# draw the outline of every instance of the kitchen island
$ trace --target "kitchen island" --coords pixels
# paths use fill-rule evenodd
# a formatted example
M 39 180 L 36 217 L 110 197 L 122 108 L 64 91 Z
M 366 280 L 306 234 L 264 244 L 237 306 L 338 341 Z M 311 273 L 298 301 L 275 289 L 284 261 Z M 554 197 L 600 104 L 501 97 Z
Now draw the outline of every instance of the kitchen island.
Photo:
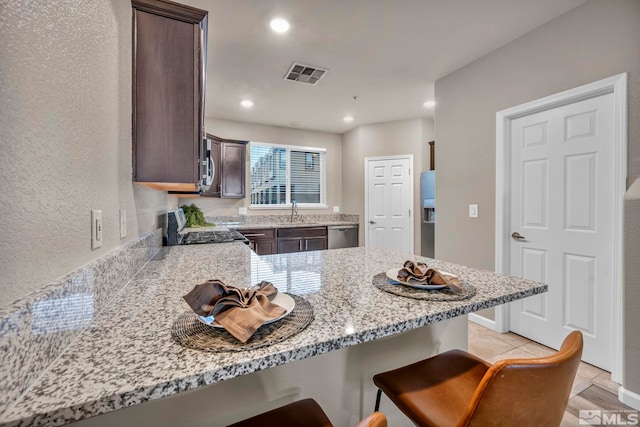
M 222 426 L 241 418 L 304 397 L 316 397 L 337 426 L 354 424 L 356 419 L 373 409 L 371 374 L 455 347 L 466 348 L 466 314 L 546 291 L 547 285 L 379 248 L 356 248 L 263 256 L 258 256 L 242 243 L 217 244 L 164 247 L 115 297 L 26 394 L 2 416 L 1 425 L 60 425 L 80 420 L 77 426 L 120 425 L 143 425 Z M 212 353 L 185 348 L 172 341 L 171 330 L 175 320 L 189 308 L 181 297 L 198 284 L 213 278 L 238 287 L 247 287 L 264 280 L 272 282 L 279 290 L 303 297 L 313 306 L 315 318 L 305 330 L 283 342 L 251 351 Z M 435 302 L 415 300 L 383 292 L 372 285 L 373 276 L 400 265 L 407 259 L 422 260 L 439 269 L 451 272 L 477 288 L 476 295 L 465 301 Z

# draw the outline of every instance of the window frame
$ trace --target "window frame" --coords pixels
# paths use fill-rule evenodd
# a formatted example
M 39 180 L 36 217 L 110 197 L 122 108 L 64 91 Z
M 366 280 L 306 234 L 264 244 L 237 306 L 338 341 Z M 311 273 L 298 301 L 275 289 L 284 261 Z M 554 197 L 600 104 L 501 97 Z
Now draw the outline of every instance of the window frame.
M 297 208 L 302 209 L 328 209 L 327 198 L 327 149 L 322 147 L 302 146 L 270 143 L 255 141 L 249 141 L 249 160 L 250 164 L 249 169 L 250 188 L 249 195 L 250 202 L 249 209 L 290 209 L 292 205 L 291 200 L 291 151 L 302 152 L 310 152 L 319 154 L 318 164 L 320 172 L 320 203 L 296 203 Z M 252 201 L 251 175 L 252 171 L 251 162 L 251 150 L 252 146 L 284 149 L 286 165 L 285 172 L 286 179 L 285 200 L 285 204 L 254 204 Z

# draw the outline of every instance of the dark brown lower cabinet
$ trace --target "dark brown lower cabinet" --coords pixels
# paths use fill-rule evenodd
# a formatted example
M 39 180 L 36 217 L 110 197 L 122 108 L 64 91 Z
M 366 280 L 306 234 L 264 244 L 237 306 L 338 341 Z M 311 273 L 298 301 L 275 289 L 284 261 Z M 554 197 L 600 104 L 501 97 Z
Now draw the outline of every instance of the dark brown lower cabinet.
M 323 250 L 327 249 L 327 231 L 326 227 L 296 227 L 294 228 L 283 228 L 277 230 L 277 252 L 282 253 L 301 252 L 306 251 Z
M 239 231 L 249 240 L 250 247 L 256 254 L 261 255 L 277 254 L 276 235 L 276 229 L 244 229 Z

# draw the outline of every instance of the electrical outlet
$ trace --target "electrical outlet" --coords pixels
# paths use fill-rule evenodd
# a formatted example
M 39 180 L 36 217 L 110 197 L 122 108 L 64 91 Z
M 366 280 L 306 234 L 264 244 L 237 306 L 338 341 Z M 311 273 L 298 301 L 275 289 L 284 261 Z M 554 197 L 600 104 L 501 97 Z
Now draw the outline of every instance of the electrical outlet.
M 125 238 L 127 234 L 126 221 L 126 210 L 122 209 L 119 211 L 120 227 L 120 237 L 121 239 Z
M 92 251 L 102 246 L 102 210 L 91 210 L 91 221 Z
M 472 218 L 477 218 L 478 216 L 478 205 L 476 204 L 470 204 L 469 207 L 469 217 Z
M 340 211 L 340 207 L 338 206 L 333 206 L 333 212 L 335 213 L 339 213 Z
M 246 215 L 247 213 L 247 208 L 245 207 L 239 207 L 239 214 L 242 215 Z

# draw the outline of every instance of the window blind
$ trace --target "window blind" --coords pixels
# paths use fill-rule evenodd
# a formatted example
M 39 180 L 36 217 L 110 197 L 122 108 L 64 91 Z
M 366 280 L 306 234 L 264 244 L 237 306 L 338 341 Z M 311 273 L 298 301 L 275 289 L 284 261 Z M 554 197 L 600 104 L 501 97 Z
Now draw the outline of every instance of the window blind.
M 326 150 L 322 148 L 291 146 L 252 142 L 250 144 L 251 206 L 258 207 L 288 207 L 294 200 L 300 207 L 326 207 Z

